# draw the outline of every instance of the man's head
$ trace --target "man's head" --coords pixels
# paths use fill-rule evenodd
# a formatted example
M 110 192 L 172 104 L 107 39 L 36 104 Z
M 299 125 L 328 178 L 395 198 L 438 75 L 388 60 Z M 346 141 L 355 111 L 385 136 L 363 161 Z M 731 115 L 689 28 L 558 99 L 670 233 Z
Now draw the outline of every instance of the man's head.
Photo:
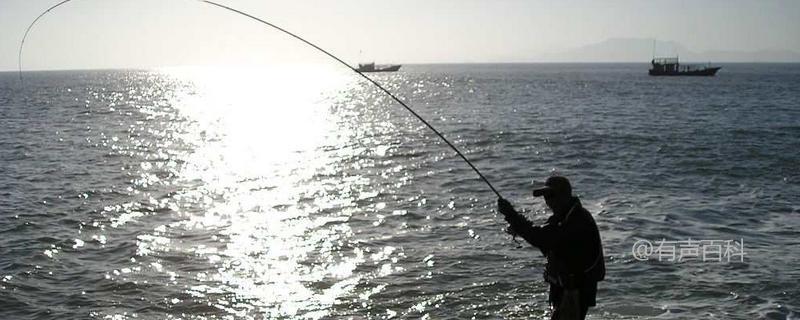
M 543 196 L 547 205 L 556 213 L 560 213 L 563 211 L 568 209 L 572 198 L 572 190 L 571 185 L 568 179 L 562 176 L 551 176 L 546 181 L 544 187 L 533 190 L 533 196 L 538 197 Z

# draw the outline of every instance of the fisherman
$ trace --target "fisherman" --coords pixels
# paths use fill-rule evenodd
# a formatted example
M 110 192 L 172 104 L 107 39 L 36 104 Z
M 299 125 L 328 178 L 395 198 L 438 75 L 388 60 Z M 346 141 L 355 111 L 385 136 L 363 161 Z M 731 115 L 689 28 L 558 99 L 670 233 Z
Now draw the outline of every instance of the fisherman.
M 578 198 L 573 196 L 571 185 L 567 178 L 560 176 L 552 176 L 547 179 L 543 188 L 533 190 L 533 197 L 543 196 L 547 205 L 553 213 L 544 225 L 536 226 L 524 216 L 518 213 L 508 201 L 502 198 L 498 198 L 498 208 L 510 225 L 509 232 L 522 237 L 533 246 L 539 248 L 547 259 L 544 275 L 544 280 L 550 284 L 549 301 L 553 309 L 552 319 L 585 319 L 589 307 L 596 305 L 597 283 L 605 278 L 605 269 L 602 245 L 597 225 L 589 212 L 583 208 Z

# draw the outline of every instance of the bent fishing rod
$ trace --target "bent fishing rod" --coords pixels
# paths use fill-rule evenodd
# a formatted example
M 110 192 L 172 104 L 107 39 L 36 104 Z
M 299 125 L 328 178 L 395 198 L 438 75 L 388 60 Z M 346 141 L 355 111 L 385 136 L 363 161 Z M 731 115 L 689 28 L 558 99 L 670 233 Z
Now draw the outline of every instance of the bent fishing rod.
M 270 27 L 296 39 L 306 44 L 345 66 L 365 79 L 386 94 L 403 107 L 415 117 L 424 124 L 448 145 L 473 170 L 498 198 L 503 198 L 500 194 L 490 182 L 464 154 L 440 132 L 421 116 L 403 101 L 377 82 L 330 52 L 303 38 L 296 34 L 274 24 L 252 15 L 234 8 L 213 1 L 203 0 L 195 0 L 251 19 L 264 25 Z M 56 8 L 72 1 L 73 0 L 64 0 L 45 10 L 29 25 L 24 34 L 19 47 L 18 58 L 19 78 L 22 82 L 22 56 L 24 44 L 27 37 L 34 25 L 44 16 Z

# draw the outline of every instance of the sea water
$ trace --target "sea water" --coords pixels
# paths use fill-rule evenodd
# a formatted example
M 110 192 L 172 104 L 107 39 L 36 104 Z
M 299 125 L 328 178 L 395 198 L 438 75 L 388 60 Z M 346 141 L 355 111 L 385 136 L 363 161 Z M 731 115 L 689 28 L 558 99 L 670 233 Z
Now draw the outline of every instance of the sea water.
M 16 73 L 0 73 L 0 319 L 108 319 L 417 318 L 549 318 L 543 256 L 535 247 L 515 244 L 495 210 L 496 196 L 454 152 L 400 106 L 344 68 L 296 67 L 27 72 L 21 82 Z M 552 174 L 565 175 L 598 224 L 604 245 L 607 278 L 599 284 L 598 305 L 590 310 L 590 319 L 754 319 L 798 319 L 800 313 L 800 64 L 729 64 L 714 77 L 648 77 L 646 64 L 490 64 L 484 65 L 406 65 L 398 73 L 368 74 L 401 97 L 464 152 L 508 200 L 538 224 L 549 215 L 544 203 L 529 192 Z M 734 247 L 728 254 L 703 256 L 714 244 Z M 646 258 L 635 254 L 642 240 L 653 244 Z

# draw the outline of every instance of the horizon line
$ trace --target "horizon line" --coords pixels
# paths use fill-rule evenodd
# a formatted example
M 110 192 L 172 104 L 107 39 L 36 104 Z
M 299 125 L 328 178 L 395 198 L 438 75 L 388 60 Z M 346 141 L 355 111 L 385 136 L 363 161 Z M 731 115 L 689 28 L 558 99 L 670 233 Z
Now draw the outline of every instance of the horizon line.
M 30 72 L 85 71 L 119 71 L 123 70 L 136 71 L 151 71 L 160 69 L 179 68 L 233 68 L 250 67 L 254 68 L 285 65 L 315 65 L 324 64 L 321 62 L 311 62 L 307 63 L 260 64 L 248 65 L 183 65 L 161 66 L 137 67 L 97 67 L 75 68 L 56 68 L 34 69 L 25 69 L 20 72 L 25 73 Z M 650 64 L 650 61 L 526 61 L 478 62 L 470 61 L 468 62 L 419 62 L 393 63 L 391 64 L 412 65 L 483 65 L 522 64 Z M 712 64 L 800 64 L 800 61 L 724 61 L 722 62 L 712 62 Z M 0 73 L 20 73 L 19 69 L 0 69 Z M 709 63 L 709 61 L 691 61 L 684 64 L 704 64 Z

